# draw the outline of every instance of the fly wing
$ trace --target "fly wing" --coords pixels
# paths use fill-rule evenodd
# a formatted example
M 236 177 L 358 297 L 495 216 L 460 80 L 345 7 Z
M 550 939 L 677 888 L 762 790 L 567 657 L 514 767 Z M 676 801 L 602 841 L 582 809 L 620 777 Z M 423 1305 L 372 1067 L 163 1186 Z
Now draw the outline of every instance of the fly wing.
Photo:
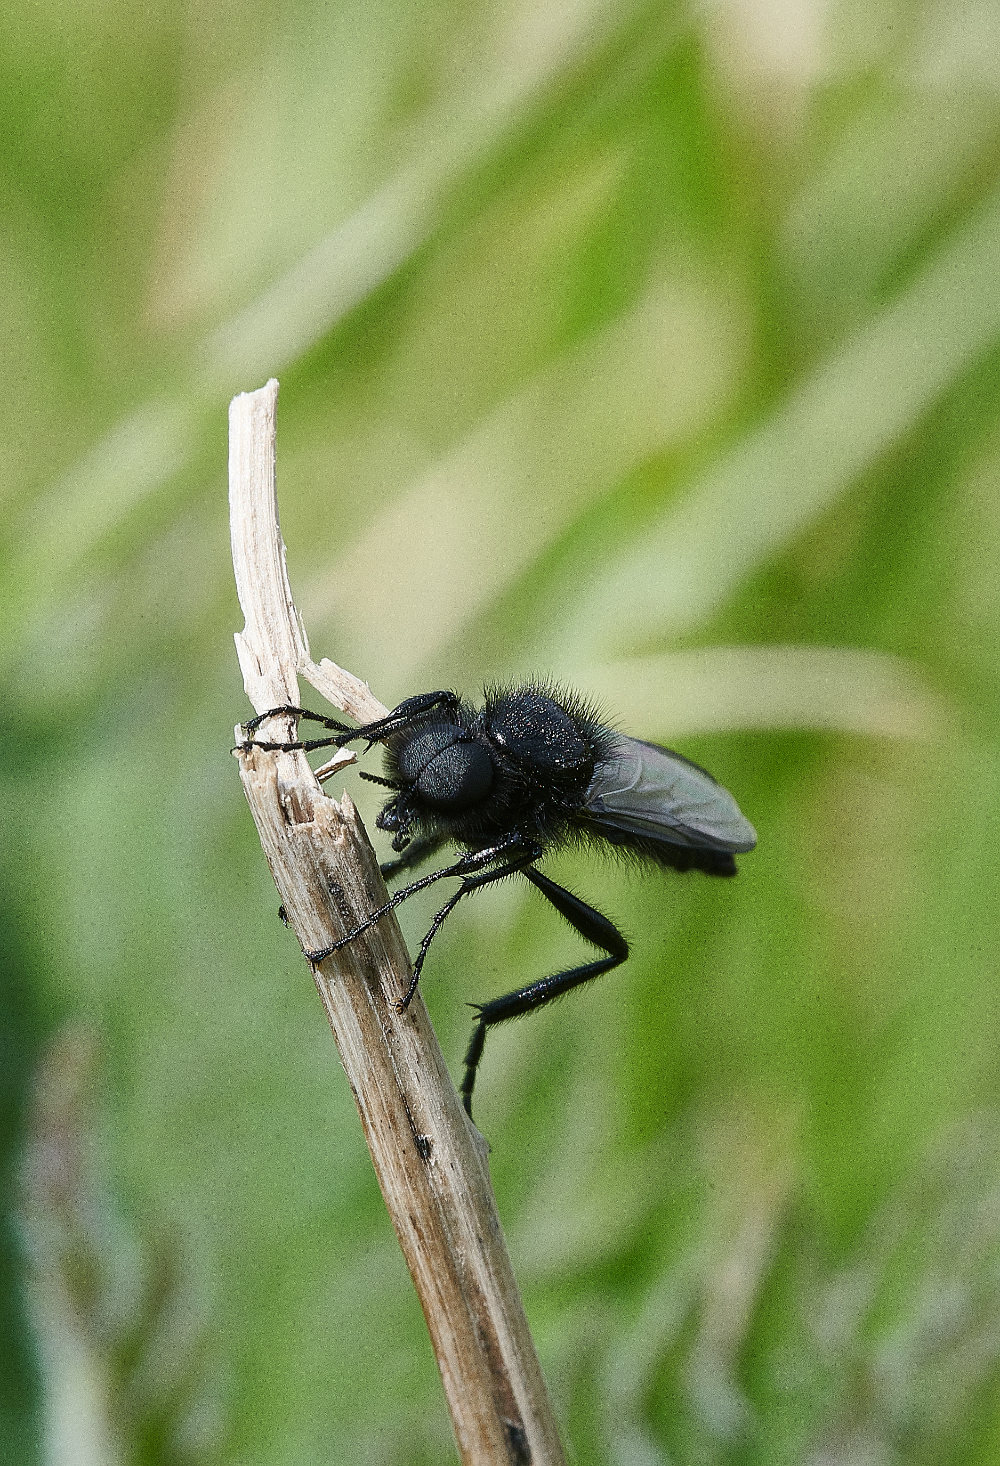
M 619 735 L 609 756 L 599 762 L 580 813 L 594 824 L 658 842 L 742 854 L 753 849 L 757 839 L 755 830 L 740 811 L 733 797 L 703 769 L 674 752 L 659 746 Z

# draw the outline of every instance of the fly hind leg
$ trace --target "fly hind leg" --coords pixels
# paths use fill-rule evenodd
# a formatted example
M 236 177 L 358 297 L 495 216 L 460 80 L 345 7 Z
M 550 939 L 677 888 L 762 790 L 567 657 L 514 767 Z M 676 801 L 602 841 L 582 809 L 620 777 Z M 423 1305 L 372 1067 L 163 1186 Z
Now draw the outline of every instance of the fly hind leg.
M 593 946 L 608 954 L 604 958 L 546 977 L 478 1007 L 478 1018 L 464 1059 L 465 1069 L 461 1092 L 466 1111 L 471 1116 L 471 1104 L 478 1066 L 482 1057 L 487 1033 L 490 1027 L 536 1010 L 564 994 L 623 963 L 629 955 L 628 943 L 616 926 L 598 911 L 533 868 L 527 868 L 522 872 L 581 936 Z

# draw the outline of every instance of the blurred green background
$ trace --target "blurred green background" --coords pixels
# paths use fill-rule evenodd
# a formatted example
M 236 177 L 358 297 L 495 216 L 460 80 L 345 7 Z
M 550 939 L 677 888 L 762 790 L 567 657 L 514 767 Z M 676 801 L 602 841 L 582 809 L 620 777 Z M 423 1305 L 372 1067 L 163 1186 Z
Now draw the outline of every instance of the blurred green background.
M 227 399 L 279 376 L 279 491 L 291 576 L 314 650 L 354 670 L 387 705 L 415 691 L 541 673 L 580 688 L 632 734 L 677 745 L 730 786 L 761 836 L 735 883 L 640 873 L 571 853 L 546 867 L 618 920 L 635 945 L 627 968 L 489 1040 L 477 1095 L 503 1219 L 572 1461 L 627 1466 L 732 1463 L 868 1466 L 1000 1460 L 1000 1013 L 995 980 L 1000 474 L 1000 9 L 988 0 L 726 0 L 700 5 L 584 0 L 131 3 L 8 0 L 1 44 L 0 267 L 4 779 L 0 1455 L 10 1463 L 429 1466 L 455 1457 L 433 1359 L 312 982 L 277 905 L 228 748 L 248 707 L 237 671 L 226 506 Z M 579 957 L 580 945 L 535 893 L 512 885 L 458 911 L 435 948 L 422 986 L 450 1062 L 458 1067 L 474 1001 Z M 403 929 L 418 939 L 434 903 L 412 902 Z M 344 779 L 369 814 L 378 792 Z

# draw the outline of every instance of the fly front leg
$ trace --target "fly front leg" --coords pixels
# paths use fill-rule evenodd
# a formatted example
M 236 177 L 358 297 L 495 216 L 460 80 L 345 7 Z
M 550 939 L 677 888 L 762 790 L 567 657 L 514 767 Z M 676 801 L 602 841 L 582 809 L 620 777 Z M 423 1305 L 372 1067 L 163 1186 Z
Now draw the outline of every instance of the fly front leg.
M 355 730 L 355 736 L 365 738 L 372 742 L 379 742 L 421 721 L 438 708 L 445 710 L 447 721 L 454 721 L 459 705 L 459 700 L 455 692 L 440 690 L 434 692 L 418 694 L 406 699 L 383 718 Z
M 289 705 L 281 705 L 256 716 L 243 725 L 243 730 L 249 737 L 242 747 L 253 747 L 268 751 L 311 751 L 318 748 L 333 746 L 341 747 L 353 737 L 356 731 L 337 721 L 306 709 Z M 281 743 L 255 740 L 252 735 L 262 723 L 273 716 L 291 716 L 316 722 L 329 729 L 334 730 L 340 736 L 304 741 L 293 741 Z
M 242 726 L 249 736 L 269 717 L 282 715 L 308 719 L 334 731 L 337 736 L 325 739 L 279 743 L 251 740 L 243 747 L 256 747 L 266 751 L 311 751 L 318 748 L 332 746 L 342 747 L 351 741 L 366 739 L 369 745 L 381 741 L 421 720 L 438 707 L 442 707 L 452 720 L 459 704 L 458 695 L 449 691 L 439 691 L 431 693 L 420 694 L 405 700 L 383 718 L 354 728 L 307 709 L 288 705 L 276 707 L 256 716 Z

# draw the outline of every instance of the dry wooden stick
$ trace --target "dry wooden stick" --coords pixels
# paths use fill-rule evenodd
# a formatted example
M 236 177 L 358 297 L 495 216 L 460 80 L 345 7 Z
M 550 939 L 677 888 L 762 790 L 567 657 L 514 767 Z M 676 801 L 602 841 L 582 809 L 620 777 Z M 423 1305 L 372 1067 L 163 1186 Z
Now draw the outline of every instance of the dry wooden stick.
M 467 1118 L 454 1089 L 419 992 L 404 1013 L 395 1006 L 409 979 L 410 962 L 393 912 L 312 971 L 359 1111 L 383 1195 L 420 1299 L 438 1362 L 462 1462 L 472 1466 L 555 1466 L 565 1460 L 496 1211 L 483 1140 Z M 275 495 L 275 417 L 277 382 L 234 399 L 230 407 L 230 504 L 234 566 L 246 627 L 235 639 L 248 696 L 257 714 L 280 705 L 298 705 L 297 672 L 301 672 L 337 708 L 359 721 L 372 721 L 386 712 L 365 685 L 329 662 L 313 664 L 288 584 Z M 287 916 L 305 951 L 326 948 L 387 900 L 374 852 L 348 795 L 338 802 L 325 796 L 303 753 L 239 749 L 242 782 Z M 265 741 L 291 741 L 295 736 L 290 718 L 273 718 L 260 734 Z

